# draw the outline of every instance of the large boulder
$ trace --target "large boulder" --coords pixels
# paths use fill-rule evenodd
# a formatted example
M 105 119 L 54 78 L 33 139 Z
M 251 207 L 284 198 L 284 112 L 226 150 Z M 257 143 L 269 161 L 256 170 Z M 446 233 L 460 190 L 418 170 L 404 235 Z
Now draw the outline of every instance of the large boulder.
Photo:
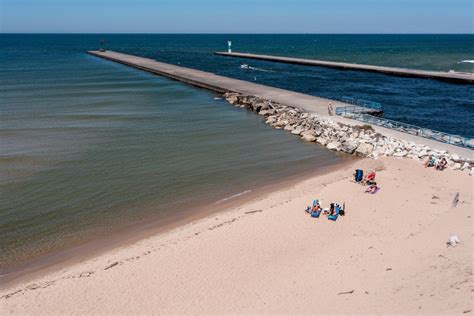
M 427 150 L 423 149 L 422 150 L 418 152 L 418 157 L 421 158 L 426 157 L 428 154 Z
M 332 142 L 329 142 L 326 146 L 328 149 L 333 150 L 339 151 L 341 147 L 341 144 L 339 142 L 335 141 L 330 141 Z
M 286 120 L 279 120 L 275 122 L 274 121 L 273 126 L 276 128 L 282 128 L 288 124 L 288 121 Z
M 274 124 L 276 122 L 277 118 L 277 116 L 273 115 L 269 115 L 271 116 L 268 116 L 265 122 L 267 124 Z
M 317 137 L 316 141 L 317 143 L 322 145 L 325 146 L 328 144 L 328 139 L 324 137 Z
M 305 131 L 301 133 L 301 138 L 305 141 L 309 142 L 313 142 L 316 141 L 316 135 L 315 137 L 312 131 Z
M 398 158 L 404 157 L 408 155 L 408 152 L 404 150 L 400 150 L 402 151 L 398 151 L 394 153 L 393 154 L 394 157 L 400 157 Z
M 355 152 L 357 154 L 364 157 L 367 156 L 369 156 L 373 151 L 373 146 L 370 144 L 364 143 L 360 143 L 356 149 Z
M 303 129 L 299 126 L 295 128 L 290 132 L 295 135 L 300 135 L 303 131 Z
M 267 104 L 269 103 L 265 101 L 261 103 L 261 106 L 260 111 L 265 110 L 269 110 L 270 108 L 269 104 Z
M 238 103 L 238 96 L 236 95 L 231 95 L 226 98 L 226 99 L 230 104 L 234 104 Z
M 351 154 L 355 151 L 359 144 L 359 142 L 355 139 L 346 139 L 341 145 L 341 150 L 344 152 Z
M 294 130 L 294 126 L 291 124 L 287 124 L 284 128 L 284 130 L 288 131 L 292 131 Z
M 273 109 L 270 109 L 266 110 L 260 110 L 259 115 L 266 116 L 273 115 L 275 114 L 275 110 Z
M 322 129 L 318 127 L 319 128 L 314 129 L 314 134 L 318 137 L 323 133 Z
M 265 104 L 262 102 L 253 102 L 251 107 L 253 111 L 258 112 L 263 108 L 261 107 Z
M 460 159 L 459 155 L 455 154 L 452 154 L 451 157 L 451 159 L 455 161 L 459 161 Z

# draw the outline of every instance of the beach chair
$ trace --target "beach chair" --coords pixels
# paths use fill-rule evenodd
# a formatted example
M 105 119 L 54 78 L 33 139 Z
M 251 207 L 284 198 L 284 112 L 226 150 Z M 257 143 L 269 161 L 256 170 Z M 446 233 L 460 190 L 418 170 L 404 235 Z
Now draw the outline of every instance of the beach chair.
M 355 173 L 355 179 L 354 179 L 356 183 L 360 183 L 363 179 L 363 170 L 359 169 L 357 169 Z
M 330 215 L 328 216 L 328 220 L 336 221 L 340 213 L 340 207 L 341 206 L 337 205 L 335 207 L 335 213 L 334 215 Z
M 313 205 L 312 210 L 310 213 L 311 217 L 318 218 L 319 218 L 319 217 L 321 213 L 321 208 L 319 205 L 319 200 L 317 199 L 316 199 L 313 201 Z M 319 209 L 315 211 L 314 208 L 317 206 L 319 206 L 318 208 Z
M 304 210 L 308 213 L 310 213 L 312 209 L 312 207 L 310 206 L 306 206 L 308 207 Z

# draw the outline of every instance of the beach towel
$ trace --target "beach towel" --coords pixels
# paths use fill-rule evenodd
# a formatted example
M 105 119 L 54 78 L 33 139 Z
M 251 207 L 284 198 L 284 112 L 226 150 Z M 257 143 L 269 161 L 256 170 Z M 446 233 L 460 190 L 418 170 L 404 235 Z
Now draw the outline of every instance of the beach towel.
M 360 182 L 362 181 L 363 177 L 363 171 L 361 169 L 357 169 L 355 173 L 355 182 L 359 183 Z
M 380 189 L 380 187 L 376 186 L 378 187 L 375 187 L 375 188 L 372 192 L 372 188 L 370 187 L 366 189 L 365 193 L 376 194 Z

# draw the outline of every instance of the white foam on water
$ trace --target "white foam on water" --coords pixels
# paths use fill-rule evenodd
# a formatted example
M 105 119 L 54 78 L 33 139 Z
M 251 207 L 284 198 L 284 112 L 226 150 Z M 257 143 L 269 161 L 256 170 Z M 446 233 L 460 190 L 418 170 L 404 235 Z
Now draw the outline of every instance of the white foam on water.
M 474 60 L 464 60 L 459 62 L 457 63 L 474 63 Z
M 244 191 L 239 193 L 225 198 L 220 200 L 215 203 L 216 204 L 217 204 L 227 201 L 231 199 L 233 199 L 248 193 L 253 192 L 250 190 L 246 190 Z
M 269 70 L 261 68 L 260 68 L 249 66 L 249 69 L 256 70 L 256 71 L 269 72 L 274 72 L 273 70 Z
M 268 72 L 276 72 L 273 70 L 266 69 L 255 67 L 253 67 L 246 64 L 243 64 L 247 67 L 242 67 L 244 65 L 241 65 L 241 68 L 243 70 L 248 70 L 248 69 L 257 71 Z

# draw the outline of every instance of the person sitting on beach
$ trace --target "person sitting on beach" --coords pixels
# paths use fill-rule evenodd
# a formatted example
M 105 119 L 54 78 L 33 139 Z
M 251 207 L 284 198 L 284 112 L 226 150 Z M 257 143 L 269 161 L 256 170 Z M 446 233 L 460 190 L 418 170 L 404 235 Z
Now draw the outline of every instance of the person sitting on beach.
M 342 216 L 345 216 L 345 210 L 346 210 L 345 206 L 345 202 L 344 200 L 342 208 L 340 208 L 340 212 L 338 213 Z
M 311 212 L 312 214 L 312 212 L 316 212 L 320 209 L 320 205 L 319 202 L 313 206 Z
M 328 215 L 330 215 L 330 216 L 335 214 L 335 205 L 336 204 L 332 203 L 331 202 L 329 211 Z
M 367 176 L 365 182 L 365 184 L 370 185 L 374 184 L 375 183 L 374 179 L 375 181 L 376 173 L 373 171 L 371 171 Z
M 442 171 L 443 170 L 447 167 L 447 160 L 443 157 L 440 161 L 436 166 L 436 170 Z
M 431 155 L 429 156 L 428 156 L 426 160 L 425 159 L 424 164 L 425 168 L 427 167 L 431 167 L 435 166 L 436 162 L 436 159 Z

